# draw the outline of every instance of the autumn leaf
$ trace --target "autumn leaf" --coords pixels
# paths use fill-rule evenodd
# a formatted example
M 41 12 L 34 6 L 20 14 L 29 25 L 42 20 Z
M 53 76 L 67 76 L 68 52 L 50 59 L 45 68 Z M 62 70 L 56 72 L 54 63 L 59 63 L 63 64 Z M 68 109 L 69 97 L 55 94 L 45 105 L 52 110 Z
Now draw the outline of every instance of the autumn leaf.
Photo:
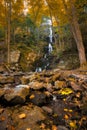
M 44 129 L 46 125 L 43 123 L 41 123 L 40 128 L 43 129 Z
M 28 98 L 32 99 L 36 96 L 33 94 Z
M 56 125 L 52 125 L 52 130 L 58 130 Z
M 68 117 L 70 116 L 66 115 L 65 114 L 64 119 L 68 120 L 70 118 Z
M 76 123 L 76 121 L 70 121 L 69 125 L 71 126 L 69 127 L 76 128 L 77 128 Z
M 69 88 L 64 88 L 62 89 L 58 92 L 62 95 L 68 95 L 74 92 L 73 91 L 73 90 Z
M 19 115 L 19 118 L 22 119 L 26 118 L 26 114 L 23 113 Z

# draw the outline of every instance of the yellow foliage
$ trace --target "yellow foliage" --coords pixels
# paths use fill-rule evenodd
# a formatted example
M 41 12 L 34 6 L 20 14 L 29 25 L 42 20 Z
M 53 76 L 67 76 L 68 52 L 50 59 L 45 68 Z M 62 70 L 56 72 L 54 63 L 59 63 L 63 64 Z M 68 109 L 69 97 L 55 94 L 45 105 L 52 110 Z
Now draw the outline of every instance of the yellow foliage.
M 69 127 L 76 128 L 77 128 L 76 123 L 76 121 L 70 121 L 69 125 L 71 126 Z
M 70 118 L 68 117 L 70 116 L 66 115 L 65 114 L 64 119 L 68 120 Z
M 73 90 L 69 88 L 64 88 L 60 90 L 59 93 L 63 95 L 68 95 L 74 92 L 73 91 Z

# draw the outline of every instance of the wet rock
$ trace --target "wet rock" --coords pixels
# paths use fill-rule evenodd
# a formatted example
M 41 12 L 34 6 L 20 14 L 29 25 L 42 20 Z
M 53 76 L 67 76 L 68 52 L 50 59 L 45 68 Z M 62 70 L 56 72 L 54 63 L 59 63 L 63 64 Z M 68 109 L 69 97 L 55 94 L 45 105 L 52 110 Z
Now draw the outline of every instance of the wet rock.
M 5 90 L 5 95 L 4 96 L 5 100 L 9 102 L 14 105 L 19 104 L 21 104 L 25 102 L 26 100 L 26 96 L 28 96 L 29 92 L 29 86 L 27 85 L 19 85 L 14 88 L 8 89 Z
M 8 117 L 8 112 L 9 111 L 5 110 L 0 114 L 0 130 L 4 130 L 8 129 L 8 127 L 10 124 L 9 115 Z
M 54 81 L 58 80 L 60 77 L 61 73 L 59 72 L 57 72 L 53 75 L 52 80 Z
M 53 111 L 50 107 L 44 106 L 41 108 L 47 113 L 52 114 L 53 112 Z
M 46 88 L 48 92 L 52 92 L 53 91 L 53 87 L 51 83 L 46 84 L 46 85 L 45 89 Z
M 13 83 L 14 81 L 14 77 L 12 76 L 8 76 L 0 75 L 0 84 Z
M 35 90 L 39 90 L 43 88 L 44 88 L 44 84 L 42 82 L 34 81 L 29 83 L 30 88 Z
M 73 91 L 81 91 L 82 90 L 80 85 L 78 85 L 74 82 L 70 82 L 71 87 L 75 90 Z
M 13 110 L 12 111 L 12 116 L 13 124 L 15 125 L 15 129 L 18 130 L 27 130 L 28 128 L 32 130 L 40 130 L 40 127 L 37 122 L 42 121 L 46 119 L 46 116 L 44 112 L 40 107 L 34 106 L 22 106 L 24 107 L 17 108 Z M 19 115 L 22 114 L 23 113 L 27 116 L 24 118 L 19 118 Z
M 29 82 L 29 80 L 30 76 L 23 76 L 19 79 L 21 80 L 21 84 L 28 84 Z
M 66 82 L 64 81 L 57 81 L 59 80 L 55 81 L 55 86 L 52 88 L 58 89 L 62 89 L 60 88 L 66 87 Z
M 59 129 L 57 130 L 70 130 L 64 126 L 59 125 L 57 128 Z
M 53 112 L 57 114 L 58 116 L 63 117 L 64 115 L 64 108 L 67 107 L 65 103 L 61 100 L 55 100 L 57 101 L 53 101 L 51 105 L 51 109 L 53 109 Z
M 33 91 L 35 92 L 32 92 L 29 98 L 30 98 L 30 102 L 31 102 L 36 105 L 41 106 L 45 104 L 46 102 L 46 94 L 43 93 L 38 91 Z

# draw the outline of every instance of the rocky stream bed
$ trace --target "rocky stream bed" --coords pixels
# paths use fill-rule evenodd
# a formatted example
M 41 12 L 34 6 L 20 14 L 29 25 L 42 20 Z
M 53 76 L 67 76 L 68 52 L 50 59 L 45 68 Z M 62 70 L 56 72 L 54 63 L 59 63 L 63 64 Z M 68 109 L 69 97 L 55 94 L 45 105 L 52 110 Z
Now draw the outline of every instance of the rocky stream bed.
M 6 72 L 0 72 L 0 130 L 87 130 L 87 71 L 82 71 L 78 70 L 68 71 L 56 69 L 54 70 L 44 71 L 39 73 L 33 72 L 28 73 L 18 72 L 14 72 L 10 73 Z

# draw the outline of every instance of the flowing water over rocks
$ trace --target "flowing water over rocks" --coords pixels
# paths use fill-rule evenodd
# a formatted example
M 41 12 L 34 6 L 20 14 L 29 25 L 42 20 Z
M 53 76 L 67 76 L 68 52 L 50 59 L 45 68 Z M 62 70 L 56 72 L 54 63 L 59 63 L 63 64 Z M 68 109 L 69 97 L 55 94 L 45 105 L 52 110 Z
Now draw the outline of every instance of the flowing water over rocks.
M 86 130 L 87 126 L 87 71 L 74 70 L 72 71 L 67 71 L 56 69 L 54 70 L 46 71 L 38 72 L 40 73 L 35 72 L 27 73 L 18 72 L 8 73 L 1 73 L 0 76 L 0 130 Z

